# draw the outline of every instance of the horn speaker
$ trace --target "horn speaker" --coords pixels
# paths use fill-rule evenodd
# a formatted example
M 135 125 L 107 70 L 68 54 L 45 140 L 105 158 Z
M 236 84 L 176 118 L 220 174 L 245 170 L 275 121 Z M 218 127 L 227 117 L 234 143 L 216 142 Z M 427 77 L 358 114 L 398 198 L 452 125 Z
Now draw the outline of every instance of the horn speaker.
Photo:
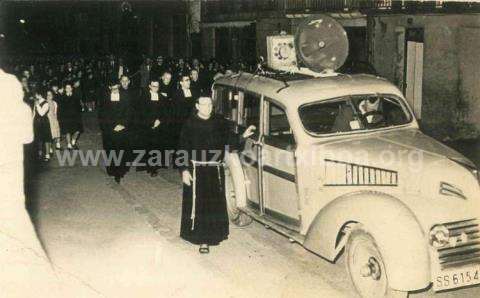
M 323 15 L 312 16 L 304 20 L 297 29 L 295 36 L 295 46 L 298 58 L 306 67 L 316 72 L 321 72 L 325 70 L 336 70 L 343 65 L 348 55 L 349 45 L 347 35 L 342 25 L 332 18 Z

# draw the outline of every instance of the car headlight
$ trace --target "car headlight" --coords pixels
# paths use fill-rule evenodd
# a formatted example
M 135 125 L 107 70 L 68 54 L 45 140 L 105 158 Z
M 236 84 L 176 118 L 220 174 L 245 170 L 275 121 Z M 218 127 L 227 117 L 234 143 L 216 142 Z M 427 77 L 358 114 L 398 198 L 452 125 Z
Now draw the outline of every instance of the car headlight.
M 440 225 L 435 225 L 430 231 L 430 243 L 433 247 L 437 248 L 441 248 L 446 246 L 449 242 L 450 234 L 449 230 L 443 225 L 439 224 Z
M 472 172 L 476 177 L 480 187 L 480 173 L 478 169 L 474 169 L 473 171 L 472 169 Z
M 462 161 L 452 158 L 449 159 L 451 160 L 462 166 L 471 172 L 475 177 L 480 185 L 480 173 L 478 169 L 470 162 L 470 163 Z

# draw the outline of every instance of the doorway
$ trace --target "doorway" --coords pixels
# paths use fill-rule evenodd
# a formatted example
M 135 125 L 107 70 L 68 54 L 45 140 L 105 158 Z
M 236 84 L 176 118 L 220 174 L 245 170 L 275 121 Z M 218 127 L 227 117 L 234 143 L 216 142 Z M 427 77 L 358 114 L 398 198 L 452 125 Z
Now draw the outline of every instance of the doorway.
M 424 36 L 424 28 L 408 28 L 405 32 L 405 70 L 404 74 L 405 82 L 403 90 L 408 103 L 412 108 L 417 119 L 421 121 L 422 95 L 423 73 Z

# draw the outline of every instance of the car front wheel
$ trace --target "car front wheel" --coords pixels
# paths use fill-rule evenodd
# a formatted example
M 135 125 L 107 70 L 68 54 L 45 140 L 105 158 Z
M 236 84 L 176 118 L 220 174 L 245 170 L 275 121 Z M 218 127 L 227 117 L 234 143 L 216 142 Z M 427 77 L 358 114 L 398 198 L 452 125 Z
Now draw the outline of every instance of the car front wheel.
M 235 192 L 235 187 L 233 178 L 229 169 L 225 166 L 225 194 L 227 203 L 227 207 L 228 215 L 230 220 L 234 225 L 242 227 L 249 225 L 253 221 L 251 217 L 244 213 L 240 211 L 237 207 Z
M 350 233 L 346 248 L 346 262 L 347 270 L 354 285 L 357 291 L 361 297 L 408 297 L 408 292 L 394 290 L 389 288 L 388 278 L 385 269 L 385 265 L 380 252 L 372 236 L 367 232 L 360 228 L 356 228 Z

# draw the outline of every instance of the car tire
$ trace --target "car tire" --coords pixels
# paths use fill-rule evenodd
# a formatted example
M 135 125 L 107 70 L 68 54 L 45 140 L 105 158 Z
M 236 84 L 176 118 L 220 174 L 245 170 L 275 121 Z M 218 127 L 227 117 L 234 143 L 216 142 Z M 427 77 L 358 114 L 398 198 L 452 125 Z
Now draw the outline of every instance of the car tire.
M 374 298 L 375 297 L 393 297 L 397 298 L 404 297 L 408 297 L 408 292 L 390 289 L 384 263 L 380 251 L 377 246 L 373 237 L 366 231 L 360 227 L 354 229 L 350 234 L 346 246 L 346 263 L 347 271 L 354 286 L 358 294 L 362 297 Z
M 248 226 L 253 220 L 252 218 L 237 208 L 237 205 L 235 193 L 235 187 L 232 175 L 228 167 L 225 167 L 225 196 L 226 198 L 228 215 L 231 222 L 235 225 L 241 227 Z

